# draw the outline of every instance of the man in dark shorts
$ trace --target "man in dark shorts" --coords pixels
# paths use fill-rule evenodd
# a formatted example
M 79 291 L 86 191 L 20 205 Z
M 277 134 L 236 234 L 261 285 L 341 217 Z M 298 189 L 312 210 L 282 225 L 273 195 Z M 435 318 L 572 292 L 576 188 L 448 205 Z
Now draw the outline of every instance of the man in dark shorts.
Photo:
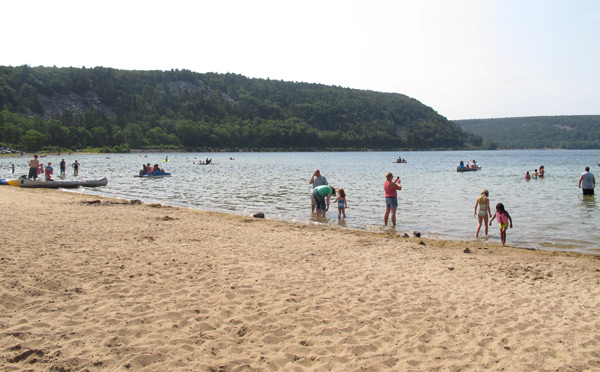
M 34 158 L 29 161 L 29 170 L 28 179 L 32 179 L 32 177 L 34 181 L 37 180 L 39 164 L 38 155 L 34 155 Z
M 593 174 L 589 172 L 590 168 L 586 166 L 585 171 L 585 172 L 581 174 L 579 181 L 579 188 L 583 190 L 583 195 L 594 195 L 595 182 L 595 178 Z
M 66 163 L 64 159 L 65 158 L 63 158 L 60 163 L 60 175 L 65 175 L 66 169 Z

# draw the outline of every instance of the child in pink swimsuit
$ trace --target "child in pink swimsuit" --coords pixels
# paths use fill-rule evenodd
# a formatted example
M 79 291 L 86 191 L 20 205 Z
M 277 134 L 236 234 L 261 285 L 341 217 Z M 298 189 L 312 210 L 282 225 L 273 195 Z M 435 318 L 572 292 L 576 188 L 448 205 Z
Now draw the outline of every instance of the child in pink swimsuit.
M 492 225 L 492 221 L 497 218 L 499 224 L 501 235 L 502 246 L 505 246 L 506 240 L 506 231 L 508 227 L 512 228 L 513 227 L 511 215 L 505 210 L 503 203 L 498 203 L 496 206 L 496 212 L 490 221 L 490 226 Z

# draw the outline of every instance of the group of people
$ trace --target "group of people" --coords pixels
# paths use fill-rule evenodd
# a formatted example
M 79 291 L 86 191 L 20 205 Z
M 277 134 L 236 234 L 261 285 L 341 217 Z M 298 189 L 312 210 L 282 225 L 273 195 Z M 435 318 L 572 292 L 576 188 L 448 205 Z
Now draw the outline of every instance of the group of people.
M 543 178 L 545 173 L 544 167 L 543 165 L 539 167 L 539 172 L 536 168 L 532 174 L 531 175 L 529 171 L 526 172 L 525 178 L 528 182 L 532 177 L 534 179 Z
M 143 164 L 143 168 L 140 170 L 139 175 L 142 176 L 153 175 L 162 174 L 166 172 L 156 164 L 153 166 L 149 163 L 145 164 Z
M 475 237 L 478 237 L 482 226 L 485 226 L 485 235 L 488 236 L 488 225 L 491 226 L 494 220 L 497 220 L 500 230 L 500 234 L 502 246 L 506 244 L 506 233 L 509 228 L 513 228 L 513 223 L 512 218 L 503 203 L 497 203 L 495 207 L 495 212 L 493 216 L 490 204 L 488 189 L 483 189 L 474 206 L 474 217 L 478 217 L 478 224 Z M 322 175 L 319 169 L 316 169 L 310 178 L 309 183 L 313 188 L 310 194 L 312 213 L 316 210 L 317 216 L 325 216 L 325 212 L 329 210 L 330 200 L 331 196 L 336 196 L 336 189 L 328 184 L 326 177 Z M 383 186 L 385 198 L 385 203 L 386 207 L 384 215 L 384 224 L 386 227 L 391 216 L 392 225 L 395 229 L 396 223 L 396 212 L 398 207 L 397 192 L 402 190 L 401 181 L 399 177 L 394 178 L 392 172 L 387 172 Z M 583 190 L 583 195 L 594 195 L 595 181 L 594 175 L 589 172 L 590 168 L 586 167 L 579 180 L 579 188 Z M 346 218 L 345 210 L 348 206 L 344 189 L 341 188 L 337 190 L 338 196 L 334 201 L 338 207 L 338 218 Z M 540 166 L 539 171 L 536 169 L 534 173 L 535 177 L 543 177 L 545 172 L 544 166 Z M 476 166 L 475 160 L 471 166 Z
M 406 159 L 404 159 L 400 157 L 398 157 L 398 159 L 394 162 L 399 163 L 405 163 L 407 162 Z
M 489 218 L 489 226 L 491 226 L 494 219 L 497 219 L 500 228 L 501 242 L 503 247 L 506 242 L 506 232 L 509 227 L 513 228 L 512 218 L 502 203 L 496 203 L 496 213 L 492 216 L 489 198 L 489 192 L 487 189 L 483 189 L 479 197 L 477 198 L 474 209 L 474 216 L 478 216 L 478 224 L 475 237 L 478 237 L 482 224 L 485 225 L 485 234 L 487 237 L 488 231 L 488 216 Z
M 34 155 L 33 159 L 29 160 L 29 168 L 28 179 L 36 181 L 39 175 L 43 174 L 46 181 L 53 181 L 52 177 L 53 171 L 52 163 L 50 161 L 44 168 L 44 164 L 39 161 L 38 155 Z M 61 176 L 66 174 L 66 162 L 64 158 L 60 161 L 60 174 Z M 74 170 L 74 176 L 77 176 L 80 164 L 76 159 L 72 165 Z M 14 172 L 14 164 L 13 166 L 13 174 Z
M 200 160 L 199 160 L 197 164 L 202 165 L 208 165 L 212 163 L 212 159 L 206 158 L 204 161 Z M 230 160 L 233 160 L 233 158 L 230 158 Z M 196 164 L 196 162 L 193 163 Z
M 328 184 L 326 177 L 321 174 L 319 169 L 316 169 L 309 180 L 309 184 L 313 186 L 310 194 L 311 202 L 311 209 L 314 214 L 316 210 L 317 216 L 325 217 L 325 213 L 329 210 L 331 196 L 336 196 L 336 189 Z M 333 200 L 335 205 L 337 202 L 338 212 L 338 219 L 346 218 L 346 208 L 348 208 L 345 191 L 342 187 L 337 190 L 337 197 Z
M 474 169 L 477 167 L 476 162 L 475 160 L 472 160 L 465 162 L 461 160 L 459 163 L 459 168 L 464 169 Z

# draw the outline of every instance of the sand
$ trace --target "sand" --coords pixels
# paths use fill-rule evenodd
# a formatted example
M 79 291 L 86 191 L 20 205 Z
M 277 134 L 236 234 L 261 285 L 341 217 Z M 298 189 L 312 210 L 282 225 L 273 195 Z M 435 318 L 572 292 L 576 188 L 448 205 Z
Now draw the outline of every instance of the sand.
M 600 261 L 598 256 L 517 249 L 478 241 L 459 242 L 400 237 L 395 233 L 378 234 L 287 223 L 277 221 L 144 204 L 50 190 L 31 190 L 7 186 L 0 188 L 1 227 L 0 232 L 0 371 L 490 371 L 600 371 Z

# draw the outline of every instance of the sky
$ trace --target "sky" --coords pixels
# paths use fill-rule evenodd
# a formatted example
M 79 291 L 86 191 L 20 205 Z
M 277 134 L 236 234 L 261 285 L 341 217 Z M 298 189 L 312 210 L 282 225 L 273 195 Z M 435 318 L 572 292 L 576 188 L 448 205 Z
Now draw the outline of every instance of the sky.
M 167 1 L 107 0 L 2 0 L 0 66 L 108 67 L 129 70 L 157 70 L 186 69 L 196 72 L 236 73 L 252 78 L 314 83 L 382 92 L 401 93 L 422 102 L 450 120 L 509 117 L 600 114 L 600 0 L 320 0 L 171 0 Z

